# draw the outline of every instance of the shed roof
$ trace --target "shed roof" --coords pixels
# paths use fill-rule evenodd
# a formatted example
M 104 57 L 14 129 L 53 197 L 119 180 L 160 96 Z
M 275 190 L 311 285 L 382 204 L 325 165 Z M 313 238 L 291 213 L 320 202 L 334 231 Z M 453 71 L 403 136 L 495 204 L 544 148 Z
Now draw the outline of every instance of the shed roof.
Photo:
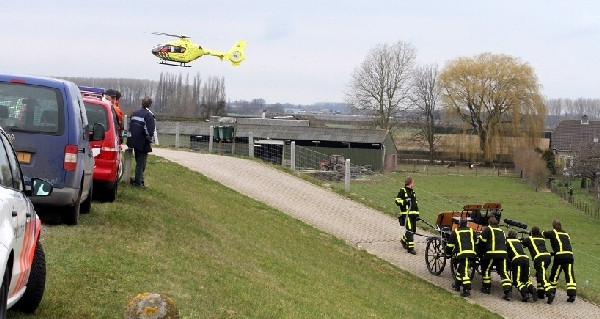
M 387 130 L 377 129 L 349 129 L 324 127 L 294 126 L 256 125 L 241 124 L 237 123 L 236 137 L 248 137 L 251 133 L 256 138 L 286 140 L 299 140 L 310 141 L 314 140 L 325 141 L 357 143 L 376 143 L 383 144 L 388 134 Z M 179 123 L 179 134 L 188 135 L 210 135 L 210 126 L 216 124 L 208 122 L 187 122 L 161 121 L 157 123 L 158 132 L 162 134 L 175 134 L 177 131 L 177 123 Z

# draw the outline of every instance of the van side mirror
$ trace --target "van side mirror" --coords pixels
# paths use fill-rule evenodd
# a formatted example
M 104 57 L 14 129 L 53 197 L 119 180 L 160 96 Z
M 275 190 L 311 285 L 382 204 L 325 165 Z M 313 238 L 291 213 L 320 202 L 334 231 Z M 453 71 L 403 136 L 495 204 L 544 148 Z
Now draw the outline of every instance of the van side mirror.
M 31 193 L 26 195 L 33 196 L 48 196 L 52 193 L 53 189 L 53 185 L 49 182 L 45 180 L 38 178 L 32 178 L 31 181 L 32 186 L 31 187 Z
M 95 123 L 91 126 L 91 130 L 89 129 L 88 130 L 90 138 L 91 141 L 95 141 L 102 140 L 105 138 L 105 126 L 100 123 Z M 88 126 L 89 127 L 89 123 Z

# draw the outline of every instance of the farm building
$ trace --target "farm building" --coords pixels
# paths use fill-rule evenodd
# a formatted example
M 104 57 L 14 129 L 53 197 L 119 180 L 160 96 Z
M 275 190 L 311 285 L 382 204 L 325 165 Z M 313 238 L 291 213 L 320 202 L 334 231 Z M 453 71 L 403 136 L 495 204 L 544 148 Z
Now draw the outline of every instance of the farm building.
M 587 116 L 584 115 L 580 120 L 565 120 L 561 121 L 552 133 L 551 138 L 550 147 L 559 159 L 564 162 L 566 167 L 571 167 L 573 158 L 572 151 L 579 144 L 593 142 L 599 142 L 600 138 L 600 121 L 589 121 Z
M 308 120 L 275 119 L 261 118 L 223 118 L 209 122 L 189 121 L 161 121 L 157 122 L 158 135 L 161 145 L 173 146 L 208 151 L 212 126 L 213 146 L 213 152 L 232 153 L 239 155 L 249 155 L 250 140 L 252 140 L 253 156 L 275 163 L 289 166 L 292 141 L 296 148 L 295 166 L 299 168 L 314 169 L 319 169 L 319 163 L 327 159 L 330 155 L 339 154 L 351 160 L 351 164 L 368 166 L 374 171 L 380 171 L 394 168 L 397 150 L 390 133 L 384 130 L 370 129 L 346 129 L 309 126 Z

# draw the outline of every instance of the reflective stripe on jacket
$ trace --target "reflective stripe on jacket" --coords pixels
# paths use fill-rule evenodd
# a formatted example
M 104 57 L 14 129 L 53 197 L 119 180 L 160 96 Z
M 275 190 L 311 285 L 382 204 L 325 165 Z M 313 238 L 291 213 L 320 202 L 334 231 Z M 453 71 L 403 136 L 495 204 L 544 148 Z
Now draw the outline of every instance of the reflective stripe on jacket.
M 550 254 L 547 249 L 545 239 L 542 237 L 535 237 L 529 236 L 531 237 L 525 238 L 523 240 L 523 245 L 528 248 L 528 249 L 533 260 L 534 260 L 541 256 L 550 256 Z
M 572 249 L 570 241 L 570 236 L 565 232 L 559 232 L 556 230 L 547 231 L 543 232 L 544 238 L 549 239 L 553 250 L 555 254 L 555 257 L 566 256 L 572 257 L 573 255 Z
M 472 228 L 466 227 L 460 227 L 453 231 L 446 245 L 446 255 L 450 255 L 454 252 L 458 258 L 472 258 L 476 257 L 475 248 L 475 234 Z
M 419 211 L 415 191 L 411 188 L 405 187 L 400 189 L 395 200 L 396 205 L 399 206 L 402 214 L 419 214 Z
M 479 239 L 484 245 L 484 251 L 486 255 L 491 257 L 496 256 L 500 257 L 502 256 L 506 256 L 506 239 L 504 231 L 498 227 L 490 225 L 482 231 Z
M 523 246 L 520 240 L 515 238 L 509 238 L 508 240 L 507 238 L 508 257 L 509 261 L 513 262 L 511 261 L 518 259 L 528 259 L 529 258 L 524 251 Z

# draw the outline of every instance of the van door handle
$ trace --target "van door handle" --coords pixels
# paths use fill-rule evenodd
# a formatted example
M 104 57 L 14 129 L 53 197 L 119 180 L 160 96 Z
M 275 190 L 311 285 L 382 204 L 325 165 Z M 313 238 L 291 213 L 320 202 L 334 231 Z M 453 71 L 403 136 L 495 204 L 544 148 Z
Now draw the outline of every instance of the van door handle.
M 13 210 L 12 213 L 12 217 L 17 217 L 18 216 L 18 212 Z

